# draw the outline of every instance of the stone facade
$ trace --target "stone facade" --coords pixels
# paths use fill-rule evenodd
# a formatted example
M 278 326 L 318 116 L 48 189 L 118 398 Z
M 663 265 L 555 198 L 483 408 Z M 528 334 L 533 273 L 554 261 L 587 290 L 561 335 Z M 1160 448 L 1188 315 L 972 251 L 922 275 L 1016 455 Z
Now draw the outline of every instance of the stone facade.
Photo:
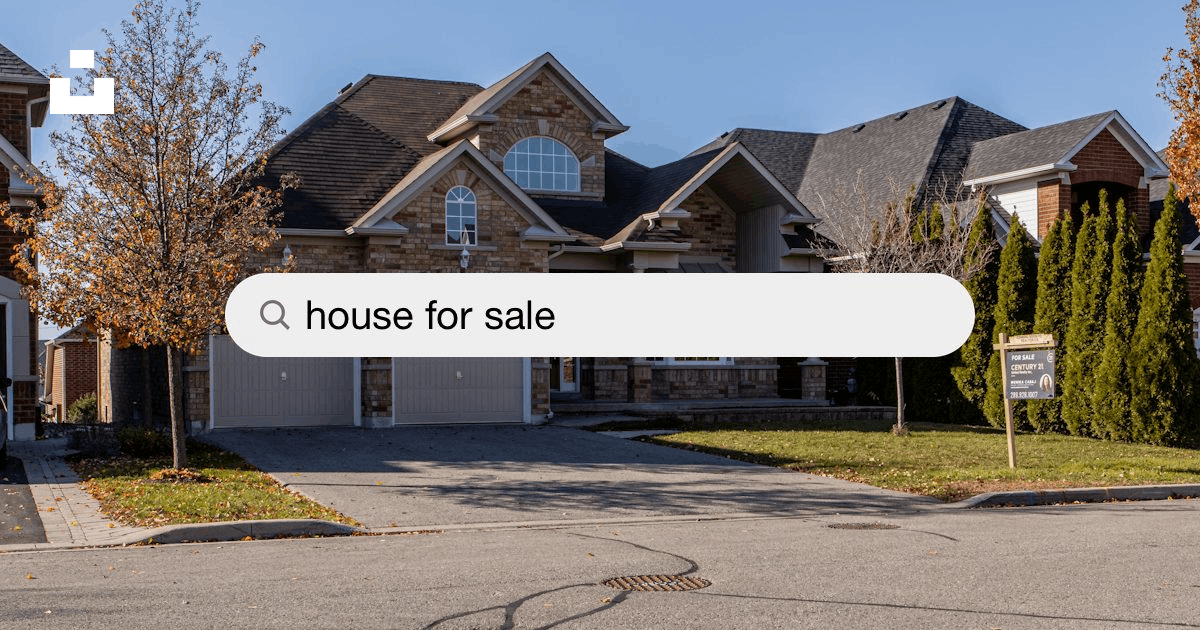
M 706 186 L 701 186 L 679 206 L 693 215 L 689 218 L 680 222 L 680 234 L 692 244 L 686 255 L 690 257 L 700 257 L 718 259 L 731 272 L 737 270 L 737 216 Z
M 599 198 L 604 195 L 604 135 L 592 133 L 592 120 L 560 86 L 550 72 L 543 70 L 516 94 L 499 107 L 496 114 L 500 121 L 481 127 L 471 141 L 486 155 L 493 159 L 497 167 L 503 170 L 503 156 L 521 139 L 532 136 L 550 137 L 566 145 L 580 162 L 580 191 L 578 195 L 559 192 L 552 193 L 557 197 Z
M 602 401 L 650 402 L 655 401 L 702 399 L 755 398 L 773 398 L 778 396 L 777 365 L 775 358 L 734 358 L 732 364 L 723 365 L 703 364 L 671 364 L 636 358 L 611 358 L 582 358 L 580 364 L 580 389 L 583 399 Z

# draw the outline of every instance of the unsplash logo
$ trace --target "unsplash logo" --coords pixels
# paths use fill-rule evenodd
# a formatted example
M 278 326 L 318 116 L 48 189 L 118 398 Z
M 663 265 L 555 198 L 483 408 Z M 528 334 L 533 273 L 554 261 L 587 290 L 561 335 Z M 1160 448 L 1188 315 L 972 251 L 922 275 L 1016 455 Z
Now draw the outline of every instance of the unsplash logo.
M 94 82 L 92 95 L 71 96 L 70 91 L 70 78 L 50 78 L 50 93 L 49 114 L 113 114 L 115 107 L 115 79 L 107 77 L 96 77 Z M 94 69 L 94 50 L 70 50 L 70 67 L 76 69 Z

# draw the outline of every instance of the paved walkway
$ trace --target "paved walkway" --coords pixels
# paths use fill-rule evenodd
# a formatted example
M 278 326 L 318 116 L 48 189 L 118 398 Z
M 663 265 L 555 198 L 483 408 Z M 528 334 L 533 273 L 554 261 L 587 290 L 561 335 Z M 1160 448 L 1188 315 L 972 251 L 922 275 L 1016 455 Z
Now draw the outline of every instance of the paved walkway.
M 79 478 L 63 458 L 67 455 L 66 438 L 48 440 L 9 442 L 9 452 L 23 462 L 30 489 L 45 531 L 47 542 L 15 546 L 11 545 L 1 546 L 0 550 L 53 548 L 119 544 L 121 539 L 145 530 L 122 525 L 103 516 L 100 511 L 98 502 L 82 489 Z

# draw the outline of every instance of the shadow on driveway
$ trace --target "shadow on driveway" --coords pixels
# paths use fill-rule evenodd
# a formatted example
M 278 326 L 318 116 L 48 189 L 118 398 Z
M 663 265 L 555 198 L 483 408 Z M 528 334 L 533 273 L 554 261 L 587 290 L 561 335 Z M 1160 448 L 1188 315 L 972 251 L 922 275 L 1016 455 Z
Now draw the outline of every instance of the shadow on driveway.
M 37 507 L 29 488 L 22 461 L 14 457 L 8 457 L 6 469 L 0 470 L 0 545 L 9 544 L 26 544 L 47 542 L 41 519 L 37 512 Z
M 864 485 L 740 462 L 710 455 L 631 441 L 562 427 L 498 426 L 409 427 L 381 430 L 330 428 L 217 431 L 203 439 L 239 454 L 283 483 L 371 527 L 439 525 L 561 520 L 565 521 L 745 513 L 783 515 L 910 510 L 938 502 L 933 499 L 888 491 Z

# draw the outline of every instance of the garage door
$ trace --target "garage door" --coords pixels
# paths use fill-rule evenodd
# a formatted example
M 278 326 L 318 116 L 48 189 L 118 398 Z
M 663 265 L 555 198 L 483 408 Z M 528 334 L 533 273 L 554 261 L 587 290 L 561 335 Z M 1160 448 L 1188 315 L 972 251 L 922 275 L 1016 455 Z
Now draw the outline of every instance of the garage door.
M 214 336 L 211 348 L 213 373 L 211 377 L 214 428 L 250 427 L 354 425 L 354 361 L 350 358 L 267 358 L 254 356 L 241 350 L 228 336 Z
M 393 360 L 393 406 L 396 424 L 481 423 L 524 422 L 526 415 L 528 359 L 514 358 L 406 358 Z

